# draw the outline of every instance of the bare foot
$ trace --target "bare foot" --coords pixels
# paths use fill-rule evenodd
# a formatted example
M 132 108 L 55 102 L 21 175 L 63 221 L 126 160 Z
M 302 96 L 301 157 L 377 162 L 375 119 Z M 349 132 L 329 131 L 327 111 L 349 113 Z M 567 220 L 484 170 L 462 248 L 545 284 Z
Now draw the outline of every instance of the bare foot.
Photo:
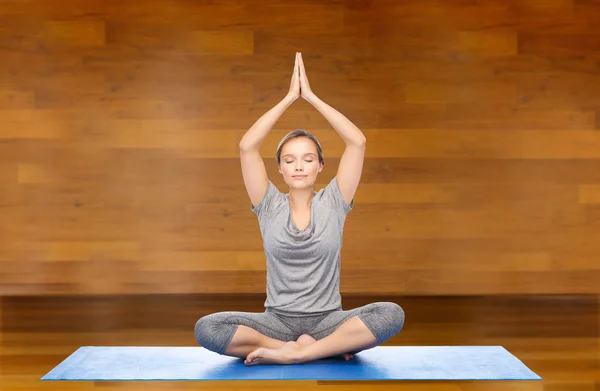
M 247 365 L 270 364 L 296 364 L 302 362 L 300 353 L 304 347 L 295 341 L 289 341 L 291 342 L 286 342 L 284 346 L 278 349 L 259 348 L 248 354 L 244 363 Z
M 307 334 L 304 334 L 300 336 L 296 342 L 303 346 L 307 346 L 317 341 L 315 339 L 311 336 Z M 354 356 L 349 353 L 345 353 L 347 354 L 342 354 L 338 356 L 333 356 L 343 358 L 347 361 L 351 360 Z
M 298 338 L 296 342 L 303 346 L 307 346 L 317 341 L 316 340 L 311 336 L 307 334 L 303 334 Z

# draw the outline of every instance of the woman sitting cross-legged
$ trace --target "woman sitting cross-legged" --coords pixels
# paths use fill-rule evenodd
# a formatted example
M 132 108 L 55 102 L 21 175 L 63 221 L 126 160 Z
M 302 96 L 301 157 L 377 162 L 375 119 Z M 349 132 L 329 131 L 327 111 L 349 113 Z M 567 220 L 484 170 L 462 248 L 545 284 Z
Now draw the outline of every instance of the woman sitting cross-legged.
M 362 132 L 340 113 L 322 101 L 311 91 L 305 72 L 301 55 L 297 53 L 295 66 L 289 93 L 282 101 L 256 121 L 240 141 L 240 151 L 243 179 L 251 201 L 251 210 L 257 215 L 263 240 L 267 264 L 267 296 L 264 313 L 226 311 L 210 314 L 199 319 L 195 326 L 195 338 L 200 345 L 217 353 L 245 359 L 246 365 L 270 363 L 291 364 L 338 356 L 349 360 L 358 352 L 378 346 L 400 332 L 404 324 L 404 311 L 398 304 L 391 302 L 374 302 L 358 308 L 342 310 L 340 290 L 340 260 L 343 227 L 347 213 L 353 208 L 355 194 L 362 171 L 366 141 Z M 301 129 L 291 132 L 282 139 L 276 153 L 278 168 L 289 188 L 289 193 L 281 193 L 269 179 L 258 148 L 280 116 L 300 96 L 317 108 L 347 144 L 335 177 L 322 190 L 314 191 L 314 185 L 324 163 L 321 147 L 315 136 Z

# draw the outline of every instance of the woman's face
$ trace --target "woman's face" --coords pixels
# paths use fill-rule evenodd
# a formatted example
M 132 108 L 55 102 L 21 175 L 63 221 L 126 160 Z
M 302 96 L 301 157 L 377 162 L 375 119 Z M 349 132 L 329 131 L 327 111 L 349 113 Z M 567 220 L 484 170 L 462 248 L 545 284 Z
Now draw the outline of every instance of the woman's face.
M 318 159 L 318 154 L 316 146 L 311 139 L 304 137 L 298 137 L 290 140 L 283 146 L 280 158 L 280 173 L 282 173 L 285 181 L 292 188 L 301 188 L 312 187 L 316 180 L 318 173 L 322 171 L 322 165 Z

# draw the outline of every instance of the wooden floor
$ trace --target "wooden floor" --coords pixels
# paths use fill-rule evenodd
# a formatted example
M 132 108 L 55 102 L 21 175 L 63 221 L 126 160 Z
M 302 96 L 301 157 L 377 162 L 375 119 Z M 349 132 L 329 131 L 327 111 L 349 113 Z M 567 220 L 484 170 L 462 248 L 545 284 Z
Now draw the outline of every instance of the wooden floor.
M 353 389 L 468 390 L 600 390 L 599 361 L 599 327 L 600 321 L 599 296 L 573 296 L 433 297 L 344 297 L 344 307 L 349 308 L 375 301 L 395 301 L 405 309 L 407 318 L 404 330 L 385 345 L 502 345 L 542 377 L 544 381 L 394 382 L 242 381 L 148 382 L 41 382 L 40 378 L 81 345 L 150 345 L 195 346 L 193 327 L 197 318 L 209 313 L 225 310 L 262 311 L 263 296 L 233 296 L 131 296 L 109 297 L 3 297 L 0 302 L 2 311 L 0 341 L 0 390 L 74 390 L 95 388 L 110 389 L 212 389 L 227 390 L 320 388 L 328 391 Z

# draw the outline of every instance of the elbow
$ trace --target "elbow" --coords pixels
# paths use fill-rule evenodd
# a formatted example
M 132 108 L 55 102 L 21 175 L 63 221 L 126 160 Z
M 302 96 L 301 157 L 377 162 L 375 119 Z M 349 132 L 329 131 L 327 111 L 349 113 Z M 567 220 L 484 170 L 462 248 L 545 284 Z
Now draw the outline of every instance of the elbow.
M 358 140 L 346 141 L 346 147 L 357 148 L 362 149 L 366 149 L 366 139 L 360 139 Z
M 247 144 L 244 140 L 241 140 L 239 143 L 239 147 L 240 151 L 244 151 L 249 149 L 248 145 Z
M 366 137 L 362 136 L 358 136 L 350 139 L 345 139 L 346 147 L 357 148 L 365 149 L 366 147 Z
M 353 142 L 353 144 L 359 147 L 360 147 L 364 148 L 366 145 L 366 136 L 365 138 L 364 136 Z
M 239 144 L 239 148 L 240 152 L 245 152 L 252 151 L 258 149 L 254 146 L 249 145 L 246 143 L 240 142 Z

